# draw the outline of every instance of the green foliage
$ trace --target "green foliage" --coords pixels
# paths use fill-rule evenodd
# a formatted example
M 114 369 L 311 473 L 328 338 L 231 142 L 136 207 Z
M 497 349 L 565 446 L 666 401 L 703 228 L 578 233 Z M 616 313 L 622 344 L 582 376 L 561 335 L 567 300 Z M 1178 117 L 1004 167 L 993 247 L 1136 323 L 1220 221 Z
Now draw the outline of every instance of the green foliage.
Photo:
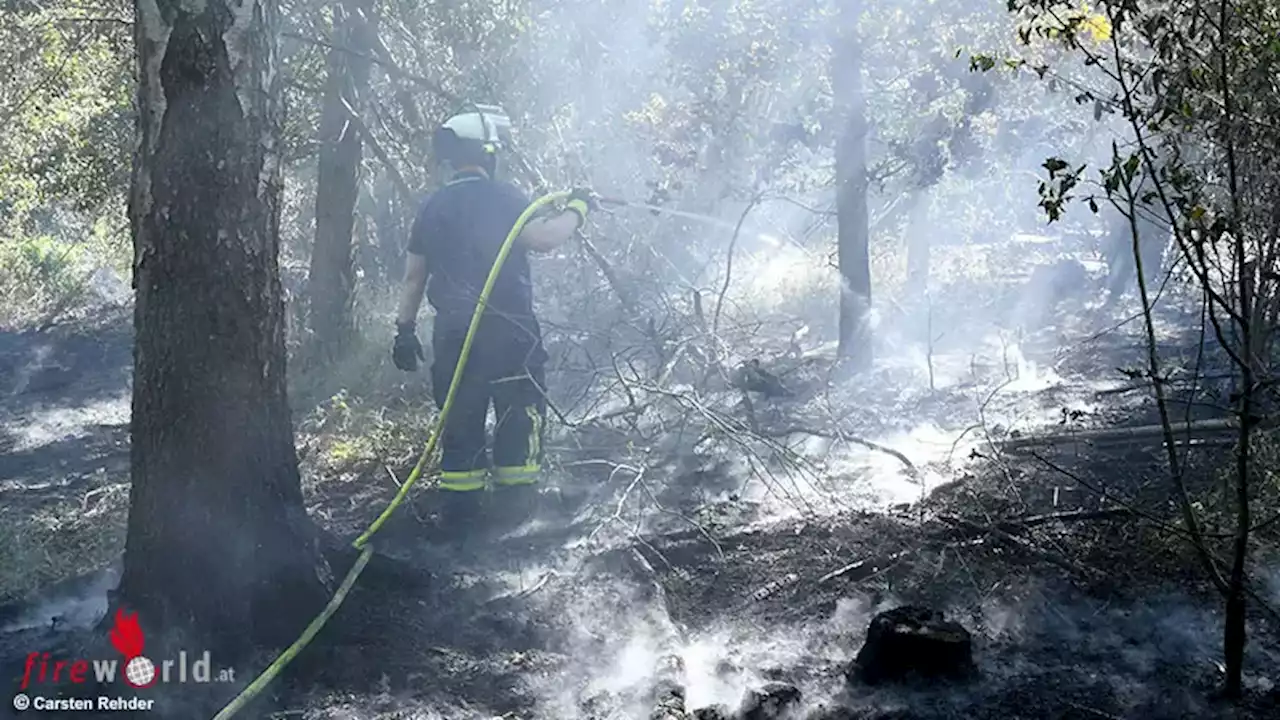
M 132 131 L 132 50 L 128 25 L 114 22 L 70 20 L 85 15 L 73 4 L 55 3 L 36 11 L 21 3 L 0 12 L 0 65 L 5 76 L 0 82 L 0 118 L 6 129 L 0 136 L 0 238 L 57 232 L 60 218 L 51 210 L 57 206 L 92 216 L 122 209 L 129 174 Z M 129 17 L 124 5 L 114 9 L 122 17 Z
M 399 398 L 397 403 L 387 398 L 365 396 L 368 387 L 356 391 L 340 390 L 301 419 L 300 434 L 321 451 L 313 459 L 323 475 L 375 467 L 381 476 L 383 464 L 399 465 L 414 459 L 427 440 L 434 415 L 424 392 L 420 402 L 411 402 L 411 398 Z
M 1037 61 L 1037 75 L 1071 84 L 1076 102 L 1093 104 L 1096 120 L 1105 112 L 1118 114 L 1117 141 L 1109 158 L 1093 160 L 1103 198 L 1124 207 L 1132 196 L 1140 211 L 1174 228 L 1186 260 L 1201 282 L 1234 284 L 1239 278 L 1221 243 L 1240 243 L 1232 253 L 1254 255 L 1265 269 L 1278 263 L 1274 249 L 1274 189 L 1280 177 L 1280 163 L 1274 150 L 1280 143 L 1280 133 L 1272 123 L 1258 120 L 1280 112 L 1280 89 L 1273 83 L 1280 60 L 1275 38 L 1280 30 L 1280 13 L 1273 4 L 1252 1 L 1172 5 L 1128 1 L 1102 3 L 1095 12 L 1084 5 L 1064 14 L 1062 2 L 1027 0 L 1010 4 L 1023 20 L 1020 38 L 1033 56 L 1055 47 L 1084 60 L 1087 72 L 1070 75 Z M 1066 176 L 1054 162 L 1044 165 L 1051 175 L 1041 194 L 1059 215 L 1067 186 L 1079 182 L 1084 166 Z M 1274 295 L 1280 288 L 1265 280 L 1257 291 Z M 1211 290 L 1224 299 L 1235 292 L 1225 287 Z M 1096 209 L 1095 195 L 1083 198 Z M 1210 268 L 1209 263 L 1226 263 L 1220 268 Z
M 1087 166 L 1083 165 L 1072 169 L 1066 161 L 1057 157 L 1052 157 L 1045 160 L 1042 166 L 1048 173 L 1048 180 L 1039 182 L 1038 191 L 1041 197 L 1040 205 L 1045 211 L 1049 221 L 1054 222 L 1062 217 L 1065 204 L 1074 197 L 1070 194 L 1079 184 L 1082 175 Z
M 69 278 L 79 249 L 73 244 L 60 249 L 50 237 L 36 237 L 12 244 L 15 254 L 12 272 L 18 267 L 25 267 L 34 275 L 48 278 L 52 283 Z
M 75 305 L 87 295 L 92 274 L 101 268 L 127 278 L 129 261 L 127 237 L 103 218 L 94 227 L 85 229 L 82 239 L 75 241 L 59 239 L 49 235 L 32 236 L 10 239 L 0 244 L 0 326 L 15 327 L 52 320 L 59 314 L 74 309 Z
M 15 326 L 37 318 L 75 292 L 80 279 L 75 271 L 78 248 L 73 245 L 59 244 L 47 236 L 8 242 L 0 246 L 0 297 L 0 326 Z
M 65 1 L 43 4 L 16 2 L 0 7 L 0 119 L 5 129 L 0 135 L 0 322 L 11 325 L 39 319 L 75 300 L 89 271 L 101 265 L 126 273 L 127 237 L 122 231 L 132 149 L 132 48 L 129 4 L 113 1 L 94 9 L 92 18 L 79 5 Z

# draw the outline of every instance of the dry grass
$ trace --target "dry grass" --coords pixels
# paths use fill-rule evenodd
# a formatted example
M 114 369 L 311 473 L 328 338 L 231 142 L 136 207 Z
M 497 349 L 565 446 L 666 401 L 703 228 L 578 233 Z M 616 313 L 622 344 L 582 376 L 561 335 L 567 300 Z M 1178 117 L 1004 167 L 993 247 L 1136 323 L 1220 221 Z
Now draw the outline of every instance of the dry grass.
M 84 493 L 52 502 L 32 510 L 30 506 L 7 508 L 0 516 L 0 602 L 19 600 L 51 584 L 93 571 L 111 562 L 123 549 L 127 516 L 128 484 L 117 480 L 101 483 Z

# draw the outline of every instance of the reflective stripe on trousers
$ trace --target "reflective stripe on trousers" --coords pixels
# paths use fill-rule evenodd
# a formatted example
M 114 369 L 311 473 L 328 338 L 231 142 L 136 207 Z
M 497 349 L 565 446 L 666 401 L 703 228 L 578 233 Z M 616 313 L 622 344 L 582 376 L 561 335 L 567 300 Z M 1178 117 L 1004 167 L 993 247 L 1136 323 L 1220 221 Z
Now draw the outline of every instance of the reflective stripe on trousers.
M 447 471 L 440 474 L 438 486 L 441 490 L 456 491 L 472 491 L 484 489 L 485 485 L 486 471 L 482 469 L 465 471 Z

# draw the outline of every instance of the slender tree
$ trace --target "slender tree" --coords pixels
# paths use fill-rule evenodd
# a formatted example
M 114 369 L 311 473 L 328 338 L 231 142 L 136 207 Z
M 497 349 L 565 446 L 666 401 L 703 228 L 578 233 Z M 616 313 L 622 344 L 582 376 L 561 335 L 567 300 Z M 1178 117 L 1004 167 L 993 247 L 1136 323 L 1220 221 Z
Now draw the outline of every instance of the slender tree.
M 867 195 L 868 188 L 866 143 L 868 127 L 862 77 L 862 48 L 857 26 L 861 10 L 861 2 L 843 2 L 840 7 L 833 59 L 832 78 L 837 104 L 844 116 L 844 125 L 836 142 L 838 261 L 841 280 L 838 356 L 849 363 L 852 369 L 864 369 L 870 366 L 872 355 L 869 315 L 871 304 L 871 283 L 869 261 L 870 234 Z
M 359 173 L 362 156 L 362 139 L 355 116 L 366 91 L 370 70 L 368 34 L 372 30 L 367 10 L 362 2 L 341 2 L 333 5 L 335 44 L 329 51 L 326 70 L 327 76 L 319 128 L 319 151 L 316 200 L 316 232 L 309 273 L 309 297 L 313 358 L 320 361 L 332 360 L 340 354 L 354 335 L 355 261 L 353 250 L 354 215 L 359 192 Z
M 123 575 L 118 600 L 137 612 L 146 626 L 192 629 L 213 647 L 234 655 L 253 643 L 275 644 L 292 640 L 309 608 L 325 599 L 318 532 L 304 511 L 285 380 L 284 308 L 278 269 L 279 178 L 276 49 L 278 10 L 276 0 L 137 0 L 135 30 L 138 54 L 140 143 L 135 159 L 130 208 L 135 255 L 135 341 L 131 439 L 132 482 Z

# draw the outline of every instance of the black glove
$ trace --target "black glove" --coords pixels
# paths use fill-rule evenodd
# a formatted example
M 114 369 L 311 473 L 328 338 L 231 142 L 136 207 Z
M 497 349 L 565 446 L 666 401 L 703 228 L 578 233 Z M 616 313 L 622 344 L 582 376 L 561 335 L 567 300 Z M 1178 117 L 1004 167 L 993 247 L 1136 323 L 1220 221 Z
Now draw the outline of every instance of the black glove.
M 425 361 L 425 355 L 421 344 L 416 335 L 413 324 L 397 324 L 397 334 L 395 338 L 393 349 L 393 361 L 397 368 L 404 371 L 417 371 L 420 361 Z
M 583 188 L 576 188 L 571 193 L 566 202 L 566 209 L 576 212 L 580 218 L 579 226 L 585 223 L 588 213 L 592 210 L 599 209 L 599 196 L 589 189 Z

